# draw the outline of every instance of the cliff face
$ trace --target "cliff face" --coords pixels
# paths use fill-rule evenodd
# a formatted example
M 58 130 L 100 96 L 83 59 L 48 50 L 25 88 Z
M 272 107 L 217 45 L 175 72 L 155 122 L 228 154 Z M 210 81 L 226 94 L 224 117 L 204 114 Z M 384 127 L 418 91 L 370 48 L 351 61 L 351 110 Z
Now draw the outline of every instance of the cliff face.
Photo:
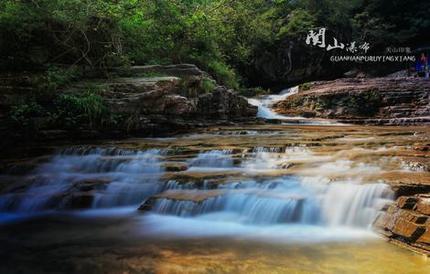
M 310 83 L 300 86 L 299 93 L 291 96 L 275 105 L 275 110 L 281 114 L 310 117 L 316 117 L 337 119 L 343 122 L 366 124 L 426 124 L 430 123 L 430 81 L 424 79 L 408 78 L 386 78 L 354 79 L 339 79 L 334 81 L 318 82 Z

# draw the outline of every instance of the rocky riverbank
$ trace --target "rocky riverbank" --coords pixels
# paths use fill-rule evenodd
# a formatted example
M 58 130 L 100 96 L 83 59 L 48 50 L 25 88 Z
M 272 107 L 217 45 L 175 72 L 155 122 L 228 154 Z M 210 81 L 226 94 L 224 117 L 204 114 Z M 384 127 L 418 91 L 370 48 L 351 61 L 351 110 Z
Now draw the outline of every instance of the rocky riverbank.
M 286 115 L 335 119 L 341 122 L 361 124 L 390 125 L 409 125 L 430 124 L 430 81 L 419 78 L 348 78 L 331 81 L 315 82 L 304 84 L 299 87 L 299 92 L 276 104 L 274 108 L 277 113 Z
M 221 211 L 228 205 L 245 217 L 260 216 L 252 220 L 258 223 L 271 213 L 270 223 L 285 224 L 301 222 L 301 216 L 308 216 L 302 211 L 319 203 L 319 194 L 326 200 L 312 220 L 305 220 L 313 225 L 329 223 L 348 225 L 362 225 L 363 230 L 373 222 L 378 210 L 382 210 L 375 224 L 375 228 L 392 241 L 426 254 L 425 239 L 430 227 L 423 204 L 427 203 L 430 190 L 429 133 L 428 127 L 307 126 L 266 124 L 260 125 L 213 127 L 199 130 L 190 135 L 178 136 L 170 138 L 149 138 L 112 141 L 81 145 L 38 145 L 16 153 L 24 155 L 37 152 L 42 154 L 1 161 L 0 192 L 0 203 L 3 211 L 10 212 L 25 210 L 58 210 L 63 211 L 129 205 L 130 200 L 134 210 L 158 214 L 197 217 L 206 213 Z M 287 215 L 264 206 L 292 209 Z M 408 209 L 401 205 L 402 197 L 408 197 L 416 203 L 408 203 Z M 252 206 L 256 206 L 255 212 L 247 212 Z M 251 204 L 239 204 L 243 199 Z
M 190 63 L 166 66 L 141 66 L 113 69 L 109 71 L 110 78 L 100 78 L 100 73 L 94 72 L 86 74 L 87 78 L 56 91 L 55 95 L 40 95 L 36 103 L 33 98 L 38 91 L 30 84 L 29 76 L 2 75 L 0 85 L 1 94 L 0 107 L 0 131 L 4 144 L 10 144 L 12 140 L 26 139 L 30 133 L 32 140 L 82 139 L 132 135 L 145 136 L 169 134 L 203 126 L 249 121 L 255 118 L 257 109 L 249 104 L 245 98 L 240 96 L 234 91 L 218 84 L 205 72 Z M 22 103 L 30 97 L 32 103 Z M 18 122 L 21 129 L 14 128 Z
M 374 224 L 375 228 L 390 241 L 417 252 L 430 255 L 430 194 L 418 194 L 420 195 L 408 196 L 403 196 L 397 199 L 397 201 L 384 207 L 384 211 L 379 215 Z

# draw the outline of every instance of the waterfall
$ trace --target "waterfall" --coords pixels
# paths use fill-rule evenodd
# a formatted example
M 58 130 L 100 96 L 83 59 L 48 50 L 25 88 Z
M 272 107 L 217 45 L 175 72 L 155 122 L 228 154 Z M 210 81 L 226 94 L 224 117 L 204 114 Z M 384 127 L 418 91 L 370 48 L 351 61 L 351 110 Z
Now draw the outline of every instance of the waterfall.
M 35 170 L 31 176 L 33 182 L 29 188 L 17 193 L 11 193 L 0 196 L 0 211 L 15 211 L 19 212 L 38 211 L 49 209 L 60 209 L 69 207 L 71 200 L 76 198 L 75 193 L 79 191 L 88 195 L 93 207 L 111 207 L 138 204 L 146 197 L 157 192 L 160 187 L 159 179 L 163 171 L 159 158 L 160 150 L 149 150 L 141 152 L 136 152 L 111 149 L 74 148 L 62 151 L 48 162 Z
M 100 195 L 96 196 L 94 201 L 93 206 L 97 208 L 102 207 L 109 207 L 138 204 L 147 196 L 157 193 L 161 189 L 160 178 L 164 170 L 161 166 L 161 161 L 157 158 L 161 155 L 159 150 L 149 150 L 144 152 L 139 152 L 128 162 L 124 162 L 119 165 L 112 171 L 117 174 L 109 184 L 105 192 Z
M 280 101 L 284 100 L 289 96 L 298 93 L 300 87 L 296 86 L 296 87 L 289 88 L 282 91 L 277 95 L 270 95 L 257 99 L 253 98 L 247 100 L 250 104 L 258 107 L 257 117 L 268 119 L 276 119 L 280 120 L 302 118 L 300 117 L 289 117 L 278 114 L 274 112 L 271 108 L 274 104 Z
M 327 186 L 325 193 L 323 195 L 321 205 L 327 225 L 332 226 L 338 226 L 342 225 L 351 226 L 365 227 L 371 224 L 375 218 L 379 209 L 393 196 L 388 186 L 384 184 L 371 184 L 365 185 L 338 183 L 334 183 Z
M 75 199 L 84 197 L 91 208 L 111 208 L 132 205 L 136 207 L 143 201 L 155 194 L 164 193 L 155 199 L 150 212 L 160 216 L 175 216 L 187 219 L 205 218 L 216 223 L 227 220 L 237 224 L 265 226 L 284 224 L 296 224 L 323 227 L 351 227 L 366 228 L 374 219 L 378 211 L 387 200 L 392 198 L 392 193 L 386 184 L 363 184 L 352 179 L 331 183 L 327 176 L 336 172 L 357 174 L 379 171 L 377 167 L 354 163 L 350 161 L 327 158 L 311 167 L 317 176 L 284 176 L 274 179 L 263 177 L 254 180 L 252 174 L 271 172 L 290 162 L 320 159 L 306 148 L 259 147 L 253 148 L 236 161 L 233 157 L 231 150 L 220 150 L 204 151 L 187 161 L 191 171 L 212 172 L 214 168 L 241 172 L 244 176 L 249 175 L 248 179 L 225 180 L 221 182 L 205 181 L 199 183 L 171 180 L 164 182 L 160 179 L 165 170 L 162 166 L 163 152 L 155 149 L 140 151 L 79 147 L 62 151 L 37 169 L 30 177 L 33 181 L 28 188 L 0 196 L 0 212 L 29 212 L 71 208 Z
M 153 213 L 186 217 L 197 217 L 217 212 L 229 215 L 235 214 L 235 222 L 258 225 L 293 224 L 320 225 L 330 227 L 336 227 L 345 226 L 366 228 L 371 224 L 380 209 L 387 200 L 392 198 L 392 193 L 387 185 L 381 184 L 374 184 L 364 185 L 349 183 L 341 183 L 329 184 L 321 183 L 314 185 L 304 184 L 296 177 L 285 177 L 281 179 L 259 182 L 251 180 L 223 187 L 227 192 L 215 197 L 210 197 L 204 201 L 178 200 L 165 198 L 157 200 L 152 209 Z M 194 191 L 196 196 L 205 195 L 205 190 Z M 175 198 L 175 190 L 171 194 Z
M 212 150 L 214 151 L 210 151 L 201 153 L 195 158 L 189 161 L 189 166 L 192 168 L 229 168 L 233 166 L 233 160 L 231 156 L 231 150 Z

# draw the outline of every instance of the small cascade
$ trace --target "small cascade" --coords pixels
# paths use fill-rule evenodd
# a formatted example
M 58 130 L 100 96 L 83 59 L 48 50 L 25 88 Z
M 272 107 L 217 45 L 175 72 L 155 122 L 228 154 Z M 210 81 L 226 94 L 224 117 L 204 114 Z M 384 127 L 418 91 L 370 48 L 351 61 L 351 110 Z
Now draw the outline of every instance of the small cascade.
M 300 87 L 296 86 L 296 87 L 289 88 L 282 91 L 276 95 L 271 95 L 265 96 L 260 99 L 251 98 L 253 99 L 247 99 L 250 104 L 258 107 L 257 117 L 268 119 L 274 119 L 281 120 L 301 118 L 302 117 L 289 117 L 278 114 L 274 112 L 271 108 L 274 104 L 280 101 L 284 100 L 289 96 L 298 93 Z
M 201 153 L 195 158 L 189 161 L 189 166 L 193 168 L 229 168 L 233 166 L 233 160 L 231 156 L 231 150 L 212 150 L 214 151 L 210 151 Z
M 135 154 L 139 151 L 135 151 L 126 149 L 122 149 L 115 147 L 111 147 L 103 148 L 88 146 L 73 146 L 60 150 L 57 155 L 72 156 L 80 156 L 91 155 L 114 156 L 130 156 Z
M 297 147 L 293 148 L 273 147 L 255 147 L 251 153 L 252 157 L 243 161 L 241 167 L 250 172 L 257 171 L 273 169 L 279 169 L 282 165 L 286 163 L 292 159 L 300 159 L 300 157 L 306 157 L 310 155 L 310 152 L 304 148 Z
M 379 209 L 390 200 L 393 198 L 393 193 L 386 184 L 371 184 L 365 185 L 346 183 L 332 183 L 327 186 L 322 197 L 321 205 L 325 220 L 327 225 L 332 226 L 346 226 L 365 227 L 371 224 L 376 217 Z
M 387 201 L 392 199 L 392 192 L 388 186 L 383 184 L 362 184 L 349 181 L 332 183 L 323 176 L 309 177 L 311 178 L 287 176 L 279 179 L 264 180 L 258 181 L 252 179 L 220 184 L 216 187 L 220 193 L 211 194 L 211 188 L 175 182 L 168 182 L 165 187 L 166 192 L 173 191 L 170 196 L 165 197 L 156 200 L 152 207 L 152 213 L 191 218 L 209 215 L 216 213 L 218 218 L 234 215 L 234 221 L 239 223 L 259 225 L 284 224 L 294 224 L 317 225 L 329 227 L 339 227 L 344 226 L 365 228 L 371 224 L 380 209 Z M 296 160 L 304 160 L 315 157 L 308 149 L 300 147 L 291 148 L 267 147 L 257 147 L 252 150 L 237 168 L 248 173 L 279 169 L 284 164 Z M 231 151 L 210 151 L 199 154 L 196 158 L 189 161 L 192 167 L 202 167 L 233 168 L 233 162 L 231 158 Z M 335 162 L 322 163 L 314 168 L 327 172 L 345 172 L 379 171 L 377 167 L 359 164 L 355 165 L 350 161 L 339 161 Z M 180 198 L 185 191 L 190 199 L 176 199 L 175 190 Z M 193 201 L 193 195 L 200 198 Z
M 192 217 L 215 212 L 232 213 L 237 215 L 237 221 L 249 224 L 264 224 L 266 225 L 284 223 L 299 223 L 314 224 L 319 222 L 318 208 L 310 201 L 294 197 L 279 199 L 266 198 L 258 195 L 246 194 L 236 194 L 232 193 L 225 195 L 208 199 L 202 202 L 197 203 L 192 201 L 178 201 L 167 199 L 160 199 L 155 204 L 153 210 L 159 214 L 166 214 L 184 217 Z
M 223 181 L 209 180 L 184 182 L 180 180 L 161 181 L 161 177 L 164 173 L 163 162 L 163 152 L 156 149 L 137 151 L 80 147 L 64 150 L 34 171 L 31 187 L 18 192 L 0 196 L 0 212 L 34 212 L 47 210 L 72 208 L 76 200 L 85 199 L 88 205 L 84 208 L 111 208 L 132 205 L 136 207 L 144 201 L 152 201 L 148 207 L 156 216 L 167 215 L 188 219 L 206 218 L 204 220 L 218 223 L 228 221 L 236 224 L 265 226 L 291 224 L 324 227 L 343 227 L 366 228 L 372 223 L 383 204 L 393 198 L 389 187 L 383 184 L 361 184 L 350 179 L 331 183 L 327 176 L 334 173 L 355 174 L 380 171 L 377 167 L 341 160 L 318 161 L 311 167 L 316 175 L 307 177 L 284 176 L 274 179 L 261 176 L 258 180 L 252 176 L 280 169 L 295 161 L 305 162 L 316 157 L 307 148 L 301 147 L 288 148 L 267 146 L 250 149 L 236 163 L 231 150 L 216 150 L 201 152 L 192 159 L 188 160 L 189 171 L 207 172 L 233 170 L 244 175 L 250 175 L 249 179 L 237 178 Z
M 136 152 L 114 149 L 73 148 L 63 151 L 35 170 L 32 176 L 34 182 L 28 188 L 21 192 L 7 194 L 0 196 L 0 211 L 14 211 L 19 212 L 40 211 L 50 209 L 60 209 L 70 207 L 73 202 L 80 198 L 79 194 L 86 199 L 86 203 L 91 202 L 93 207 L 100 208 L 137 204 L 141 202 L 144 198 L 157 192 L 160 187 L 159 179 L 163 171 L 160 161 L 161 154 L 160 150 L 151 150 L 140 152 Z
M 383 184 L 375 184 L 363 185 L 348 183 L 340 183 L 328 184 L 322 183 L 311 185 L 301 183 L 298 178 L 290 177 L 285 177 L 281 179 L 258 182 L 252 180 L 220 186 L 220 189 L 226 189 L 225 193 L 215 197 L 209 197 L 203 201 L 179 200 L 165 198 L 157 200 L 152 209 L 153 213 L 186 217 L 202 216 L 216 212 L 228 215 L 235 214 L 235 222 L 258 225 L 289 223 L 335 227 L 345 226 L 365 228 L 370 225 L 385 202 L 392 198 L 392 193 L 388 186 Z M 195 191 L 196 196 L 205 195 L 205 191 Z
M 138 152 L 132 160 L 128 162 L 121 163 L 114 171 L 117 175 L 114 179 L 108 186 L 105 192 L 101 195 L 97 195 L 94 200 L 93 207 L 100 208 L 138 204 L 147 196 L 157 193 L 161 189 L 160 178 L 164 170 L 161 166 L 159 150 L 149 150 L 144 152 Z
M 242 162 L 242 168 L 248 171 L 255 171 L 271 169 L 276 169 L 283 160 L 284 154 L 279 153 L 283 150 L 280 148 L 271 148 L 259 147 L 253 149 L 252 153 L 252 157 Z

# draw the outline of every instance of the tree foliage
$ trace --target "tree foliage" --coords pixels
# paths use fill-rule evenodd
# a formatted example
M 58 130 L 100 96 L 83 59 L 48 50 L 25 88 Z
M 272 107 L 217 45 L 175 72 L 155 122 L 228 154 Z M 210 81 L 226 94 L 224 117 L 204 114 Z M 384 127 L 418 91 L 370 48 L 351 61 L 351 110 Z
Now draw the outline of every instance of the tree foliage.
M 193 62 L 213 74 L 220 82 L 232 87 L 237 87 L 240 80 L 243 84 L 255 83 L 256 76 L 269 79 L 286 77 L 293 70 L 307 69 L 324 65 L 324 56 L 316 55 L 300 43 L 309 29 L 317 27 L 327 27 L 331 33 L 342 39 L 368 40 L 381 48 L 387 44 L 394 45 L 398 44 L 416 46 L 425 45 L 430 27 L 429 2 L 424 0 L 215 0 L 7 0 L 1 0 L 0 8 L 0 70 L 47 69 L 50 64 L 79 65 L 97 69 L 120 65 Z M 309 56 L 291 60 L 291 56 Z

